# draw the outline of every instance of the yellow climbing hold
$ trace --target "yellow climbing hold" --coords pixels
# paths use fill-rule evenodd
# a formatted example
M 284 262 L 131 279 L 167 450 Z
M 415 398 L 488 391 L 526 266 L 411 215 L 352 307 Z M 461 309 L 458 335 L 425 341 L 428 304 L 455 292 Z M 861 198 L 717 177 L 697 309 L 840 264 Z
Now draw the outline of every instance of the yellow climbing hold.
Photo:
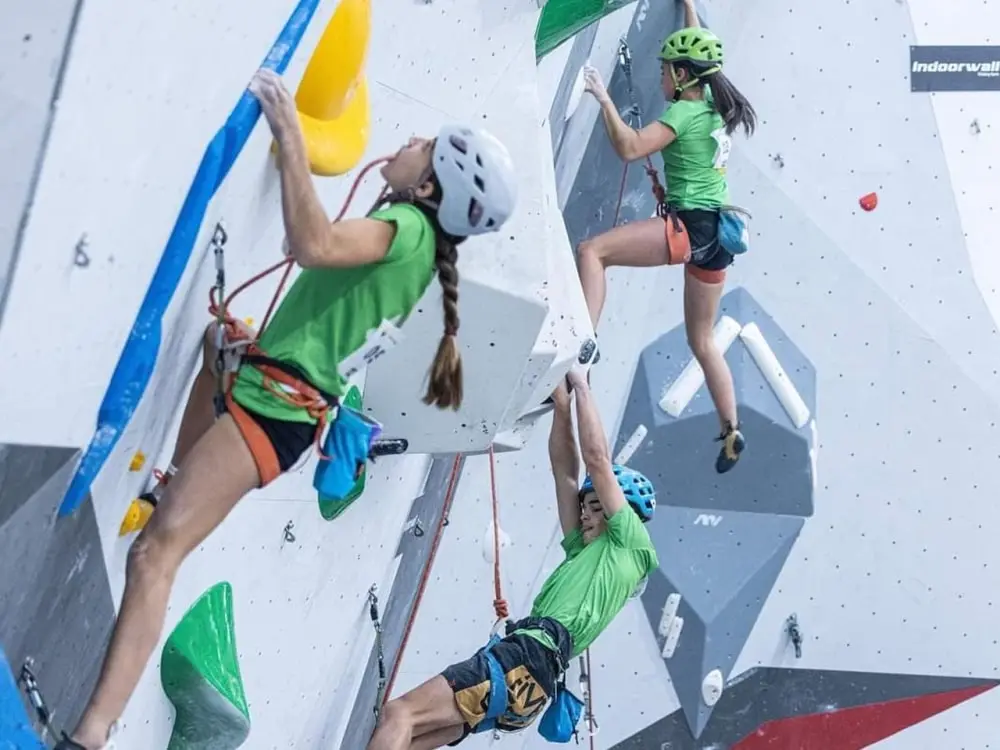
M 245 323 L 247 327 L 252 328 L 254 323 L 254 318 L 249 316 L 244 319 L 244 323 Z
M 143 467 L 145 465 L 146 457 L 143 451 L 139 450 L 138 449 L 132 458 L 129 467 L 129 471 L 134 472 L 140 471 Z
M 138 498 L 133 500 L 121 522 L 119 530 L 119 537 L 141 530 L 145 527 L 154 510 L 154 505 L 144 500 Z
M 306 69 L 296 95 L 296 102 L 304 134 L 312 173 L 321 176 L 334 176 L 344 174 L 356 166 L 364 154 L 369 137 L 370 121 L 368 87 L 363 73 L 371 29 L 371 0 L 341 0 L 318 43 Z

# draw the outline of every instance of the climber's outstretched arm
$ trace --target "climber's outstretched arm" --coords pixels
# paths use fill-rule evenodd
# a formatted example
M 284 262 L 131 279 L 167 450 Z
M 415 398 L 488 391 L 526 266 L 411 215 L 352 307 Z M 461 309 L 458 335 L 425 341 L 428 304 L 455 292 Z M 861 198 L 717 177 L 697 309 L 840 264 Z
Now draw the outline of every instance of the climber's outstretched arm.
M 697 12 L 695 5 L 695 0 L 682 0 L 685 7 L 685 26 L 688 27 L 700 28 L 701 27 Z
M 287 251 L 302 267 L 350 267 L 374 263 L 385 258 L 395 234 L 395 224 L 371 219 L 359 219 L 332 224 L 321 202 L 312 179 L 305 143 L 294 100 L 278 75 L 271 70 L 261 69 L 254 77 L 249 88 L 259 101 L 278 146 L 278 162 L 280 173 L 283 215 L 286 234 Z
M 584 377 L 572 371 L 568 378 L 575 397 L 581 451 L 585 465 L 606 516 L 611 517 L 625 506 L 626 501 L 613 470 L 610 452 L 602 423 L 589 386 Z
M 563 534 L 567 535 L 580 526 L 579 485 L 580 463 L 573 428 L 571 401 L 565 382 L 562 382 L 553 394 L 554 411 L 552 425 L 549 438 L 549 456 L 555 484 L 559 518 Z
M 619 157 L 628 162 L 644 158 L 665 148 L 676 139 L 676 133 L 670 128 L 658 121 L 649 124 L 637 131 L 623 119 L 615 103 L 608 93 L 600 73 L 594 67 L 588 66 L 584 68 L 585 90 L 593 95 L 599 104 L 603 121 L 610 140 L 615 151 Z

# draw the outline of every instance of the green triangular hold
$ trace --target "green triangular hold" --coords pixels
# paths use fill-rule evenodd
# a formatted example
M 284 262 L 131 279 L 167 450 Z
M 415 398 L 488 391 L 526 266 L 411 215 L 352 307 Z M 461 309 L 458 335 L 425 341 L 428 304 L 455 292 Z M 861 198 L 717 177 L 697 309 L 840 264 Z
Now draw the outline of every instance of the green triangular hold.
M 548 0 L 543 9 L 536 28 L 536 59 L 540 59 L 564 42 L 571 38 L 582 30 L 609 14 L 635 1 L 636 0 Z
M 232 587 L 228 582 L 220 582 L 204 593 L 192 606 L 177 625 L 165 643 L 161 658 L 161 681 L 164 691 L 176 709 L 175 724 L 167 750 L 234 750 L 242 745 L 250 732 L 250 716 L 238 660 L 236 645 Z
M 319 494 L 319 507 L 322 517 L 328 521 L 334 520 L 347 510 L 353 502 L 359 498 L 365 489 L 367 470 L 367 465 L 360 477 L 345 497 L 341 498 L 331 498 Z M 344 405 L 359 411 L 363 408 L 363 401 L 361 393 L 357 387 L 352 385 L 348 391 L 343 401 Z

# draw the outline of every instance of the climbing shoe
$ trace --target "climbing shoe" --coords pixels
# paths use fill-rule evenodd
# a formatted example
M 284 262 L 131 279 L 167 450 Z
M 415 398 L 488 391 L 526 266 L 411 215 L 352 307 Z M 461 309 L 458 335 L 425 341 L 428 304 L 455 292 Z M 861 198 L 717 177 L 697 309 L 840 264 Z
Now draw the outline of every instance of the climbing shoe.
M 62 737 L 55 746 L 54 750 L 88 750 L 84 746 L 74 741 L 63 731 Z M 110 740 L 99 750 L 115 750 L 116 746 L 114 741 Z
M 739 460 L 741 454 L 746 446 L 745 438 L 739 430 L 739 425 L 729 425 L 726 430 L 715 440 L 723 443 L 716 461 L 716 471 L 721 474 L 727 472 L 733 468 Z

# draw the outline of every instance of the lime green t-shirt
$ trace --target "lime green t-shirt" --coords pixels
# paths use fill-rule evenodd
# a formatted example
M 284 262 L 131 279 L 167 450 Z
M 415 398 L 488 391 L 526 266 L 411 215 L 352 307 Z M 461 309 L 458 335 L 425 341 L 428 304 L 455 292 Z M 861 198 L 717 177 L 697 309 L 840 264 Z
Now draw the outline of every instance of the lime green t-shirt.
M 551 617 L 566 627 L 573 639 L 574 657 L 588 648 L 621 610 L 642 580 L 658 567 L 658 559 L 647 530 L 633 509 L 627 505 L 607 521 L 607 531 L 585 546 L 580 529 L 574 530 L 563 539 L 562 545 L 567 557 L 547 579 L 534 601 L 531 617 Z M 543 631 L 524 631 L 551 648 L 555 647 Z
M 337 369 L 340 363 L 363 346 L 369 333 L 388 319 L 399 325 L 420 299 L 435 274 L 436 237 L 430 222 L 420 210 L 410 204 L 398 203 L 371 214 L 369 218 L 395 223 L 396 233 L 385 258 L 375 263 L 351 268 L 303 269 L 275 312 L 259 341 L 260 348 L 270 357 L 297 366 L 316 387 L 337 396 L 344 394 L 346 383 Z M 287 421 L 314 422 L 305 410 L 289 405 L 265 389 L 261 373 L 251 365 L 239 369 L 232 395 L 239 404 L 264 416 Z
M 731 137 L 726 133 L 724 119 L 714 108 L 711 98 L 706 91 L 706 99 L 682 100 L 670 104 L 659 120 L 676 133 L 676 139 L 662 151 L 668 203 L 678 209 L 716 208 L 729 202 L 726 170 L 732 143 Z

